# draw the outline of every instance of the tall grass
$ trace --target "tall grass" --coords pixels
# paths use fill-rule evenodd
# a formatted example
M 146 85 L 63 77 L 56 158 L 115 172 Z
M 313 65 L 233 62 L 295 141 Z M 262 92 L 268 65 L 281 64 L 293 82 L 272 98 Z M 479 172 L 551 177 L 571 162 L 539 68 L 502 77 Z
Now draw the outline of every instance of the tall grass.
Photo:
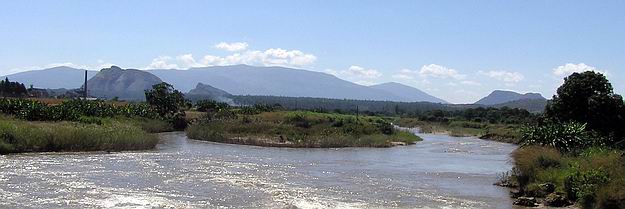
M 24 152 L 72 151 L 111 151 L 134 150 L 151 149 L 158 143 L 158 137 L 152 134 L 148 134 L 138 126 L 132 124 L 116 121 L 111 121 L 105 122 L 100 125 L 96 124 L 89 124 L 74 122 L 30 122 L 4 117 L 0 117 L 0 154 Z
M 369 116 L 365 117 L 325 113 L 318 113 L 303 111 L 281 111 L 277 112 L 265 112 L 254 115 L 245 115 L 232 119 L 210 121 L 192 125 L 186 130 L 189 137 L 195 139 L 221 142 L 267 146 L 308 147 L 389 147 L 394 142 L 402 142 L 409 144 L 422 140 L 419 137 L 406 131 L 394 130 L 392 126 L 382 118 Z
M 603 148 L 588 148 L 580 154 L 563 154 L 555 148 L 540 146 L 528 146 L 517 149 L 512 155 L 515 163 L 515 175 L 513 176 L 519 185 L 521 192 L 528 196 L 543 197 L 547 194 L 540 193 L 539 185 L 547 183 L 555 185 L 555 192 L 567 197 L 570 201 L 575 201 L 583 208 L 625 208 L 625 163 L 625 152 Z

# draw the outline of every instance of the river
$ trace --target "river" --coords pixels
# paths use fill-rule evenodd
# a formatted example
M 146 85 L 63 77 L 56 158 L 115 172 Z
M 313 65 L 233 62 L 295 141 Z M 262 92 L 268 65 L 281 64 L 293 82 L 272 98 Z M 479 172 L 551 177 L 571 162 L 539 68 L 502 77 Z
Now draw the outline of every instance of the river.
M 497 181 L 497 174 L 511 169 L 509 154 L 517 146 L 472 138 L 456 138 L 443 135 L 421 135 L 425 140 L 414 145 L 389 148 L 295 149 L 291 148 L 272 148 L 214 143 L 187 139 L 183 132 L 161 134 L 162 140 L 155 150 L 138 152 L 102 153 L 37 153 L 0 156 L 0 208 L 512 208 L 507 189 L 492 185 Z

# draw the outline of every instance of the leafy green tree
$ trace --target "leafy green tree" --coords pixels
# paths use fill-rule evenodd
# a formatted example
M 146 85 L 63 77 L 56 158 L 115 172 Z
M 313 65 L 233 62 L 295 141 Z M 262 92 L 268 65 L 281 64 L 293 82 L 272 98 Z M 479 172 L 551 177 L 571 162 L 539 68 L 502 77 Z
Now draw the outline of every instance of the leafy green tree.
M 173 86 L 167 83 L 163 82 L 162 83 L 154 85 L 151 90 L 146 90 L 145 93 L 147 103 L 154 108 L 154 109 L 161 117 L 169 119 L 184 117 L 185 113 L 183 108 L 186 106 L 187 102 L 181 92 L 173 88 Z
M 605 76 L 596 72 L 589 71 L 581 73 L 574 73 L 565 79 L 564 84 L 558 88 L 557 93 L 553 98 L 552 102 L 547 106 L 545 113 L 547 117 L 563 122 L 573 121 L 581 123 L 586 123 L 588 129 L 597 131 L 604 135 L 609 136 L 615 139 L 620 139 L 623 135 L 625 127 L 625 119 L 623 99 L 620 95 L 614 93 L 612 86 Z

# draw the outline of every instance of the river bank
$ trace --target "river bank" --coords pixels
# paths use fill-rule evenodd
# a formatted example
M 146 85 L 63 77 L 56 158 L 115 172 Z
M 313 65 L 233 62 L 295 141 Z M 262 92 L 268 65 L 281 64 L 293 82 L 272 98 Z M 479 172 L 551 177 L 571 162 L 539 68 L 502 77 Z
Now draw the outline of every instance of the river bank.
M 514 124 L 494 124 L 482 122 L 460 121 L 435 122 L 423 121 L 413 118 L 395 118 L 393 122 L 395 124 L 402 127 L 417 128 L 423 133 L 448 135 L 458 137 L 477 137 L 481 139 L 514 144 L 519 144 L 521 140 L 519 130 L 522 125 Z

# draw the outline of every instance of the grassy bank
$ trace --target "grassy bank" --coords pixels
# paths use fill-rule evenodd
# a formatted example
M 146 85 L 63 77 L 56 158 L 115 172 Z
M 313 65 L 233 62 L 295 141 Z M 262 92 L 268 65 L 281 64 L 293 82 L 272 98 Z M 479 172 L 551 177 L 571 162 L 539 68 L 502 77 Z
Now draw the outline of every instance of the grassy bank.
M 449 120 L 445 122 L 437 122 L 423 121 L 413 118 L 396 118 L 393 123 L 402 127 L 418 127 L 422 133 L 443 134 L 447 134 L 452 136 L 461 137 L 474 136 L 483 139 L 518 144 L 520 141 L 519 125 L 511 124 L 494 124 L 482 122 L 477 122 L 457 120 Z
M 160 125 L 154 125 L 154 121 L 144 121 L 137 119 L 100 119 L 96 118 L 86 119 L 85 117 L 83 122 L 30 122 L 3 116 L 0 116 L 0 154 L 28 152 L 69 151 L 111 151 L 134 150 L 151 149 L 157 144 L 158 140 L 157 136 L 147 133 L 142 127 L 148 130 L 156 130 L 163 127 Z
M 515 169 L 511 178 L 511 183 L 520 189 L 520 195 L 541 198 L 552 198 L 559 197 L 568 204 L 576 203 L 583 208 L 625 208 L 625 171 L 625 152 L 604 148 L 589 148 L 578 154 L 564 154 L 553 148 L 538 146 L 529 146 L 518 149 L 512 154 L 515 164 Z
M 315 147 L 319 148 L 336 147 L 390 147 L 396 142 L 411 144 L 422 139 L 406 131 L 395 130 L 392 125 L 380 117 L 346 115 L 327 113 L 317 113 L 305 111 L 278 111 L 276 112 L 264 112 L 248 115 L 240 114 L 225 118 L 218 118 L 192 125 L 187 130 L 187 135 L 191 138 L 201 140 L 229 143 L 265 146 L 286 147 Z

